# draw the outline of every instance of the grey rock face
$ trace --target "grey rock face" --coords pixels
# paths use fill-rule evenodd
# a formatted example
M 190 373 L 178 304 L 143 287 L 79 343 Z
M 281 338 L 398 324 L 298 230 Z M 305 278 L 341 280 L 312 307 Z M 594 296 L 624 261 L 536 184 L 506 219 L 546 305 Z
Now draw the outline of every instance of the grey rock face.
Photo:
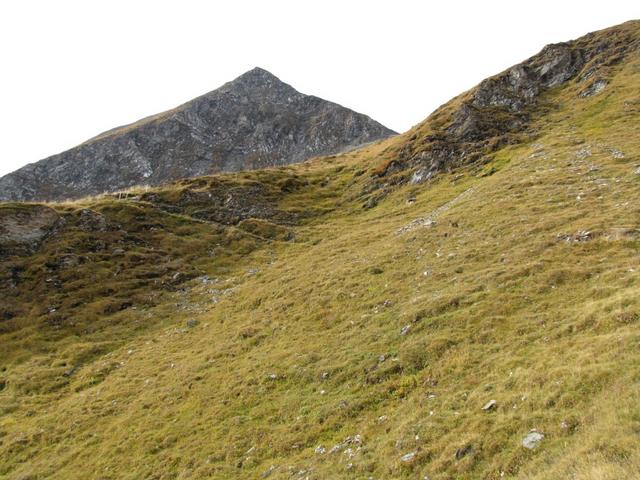
M 368 117 L 333 103 L 300 93 L 265 70 L 255 68 L 221 87 L 174 109 L 104 133 L 70 150 L 29 165 L 0 178 L 0 200 L 60 200 L 120 190 L 135 185 L 157 185 L 181 178 L 295 163 L 317 155 L 331 154 L 386 137 L 395 133 Z

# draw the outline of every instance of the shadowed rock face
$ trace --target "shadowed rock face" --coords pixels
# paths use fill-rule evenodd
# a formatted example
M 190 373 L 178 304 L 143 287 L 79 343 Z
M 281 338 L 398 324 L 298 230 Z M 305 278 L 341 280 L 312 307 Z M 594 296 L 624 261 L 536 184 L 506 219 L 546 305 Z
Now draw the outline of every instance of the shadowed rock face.
M 60 200 L 119 190 L 138 184 L 157 185 L 176 179 L 230 171 L 235 171 L 296 163 L 317 155 L 331 154 L 386 137 L 395 133 L 366 116 L 317 97 L 301 94 L 265 70 L 255 68 L 216 90 L 195 99 L 173 110 L 104 133 L 70 150 L 24 167 L 0 179 L 0 200 Z

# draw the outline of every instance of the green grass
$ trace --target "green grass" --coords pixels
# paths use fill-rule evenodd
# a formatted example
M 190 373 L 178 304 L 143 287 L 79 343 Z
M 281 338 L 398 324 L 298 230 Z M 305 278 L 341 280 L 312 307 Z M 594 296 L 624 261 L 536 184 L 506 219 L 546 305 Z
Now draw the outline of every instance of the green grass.
M 14 316 L 0 322 L 0 477 L 9 479 L 70 478 L 120 479 L 257 478 L 271 470 L 268 478 L 483 479 L 611 479 L 640 477 L 640 404 L 639 189 L 640 141 L 637 134 L 640 63 L 636 55 L 612 73 L 611 84 L 599 95 L 581 100 L 572 85 L 549 92 L 544 100 L 562 106 L 533 121 L 537 137 L 498 150 L 488 165 L 457 169 L 423 185 L 388 186 L 375 208 L 362 208 L 375 169 L 391 159 L 411 133 L 353 152 L 289 167 L 190 180 L 120 199 L 107 197 L 54 206 L 67 220 L 67 227 L 33 255 L 4 259 L 1 278 L 18 271 L 18 288 L 3 299 Z M 264 189 L 253 199 L 273 210 L 231 226 L 198 217 L 208 201 L 181 202 L 186 193 L 240 191 L 253 185 Z M 113 226 L 103 232 L 83 231 L 76 215 L 85 206 L 103 214 Z M 536 450 L 523 449 L 521 440 L 534 427 L 546 436 Z M 433 212 L 436 224 L 398 233 L 402 227 Z M 56 262 L 65 253 L 84 257 L 75 268 L 61 268 Z M 591 231 L 588 241 L 572 241 L 580 231 Z M 491 398 L 498 402 L 493 412 L 480 409 Z M 401 456 L 413 452 L 413 461 L 403 462 Z

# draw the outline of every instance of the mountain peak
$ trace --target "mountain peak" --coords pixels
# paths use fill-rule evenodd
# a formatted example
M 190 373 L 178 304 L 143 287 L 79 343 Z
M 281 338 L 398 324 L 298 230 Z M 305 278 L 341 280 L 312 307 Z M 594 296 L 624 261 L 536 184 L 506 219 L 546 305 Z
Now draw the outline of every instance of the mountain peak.
M 263 68 L 255 67 L 217 89 L 171 110 L 101 134 L 70 150 L 25 167 L 0 179 L 0 200 L 59 200 L 124 189 L 136 185 L 157 185 L 178 179 L 229 171 L 236 171 L 297 163 L 314 156 L 332 154 L 389 136 L 395 133 L 368 117 L 326 100 L 302 94 Z
M 252 69 L 244 73 L 242 76 L 260 77 L 267 78 L 276 78 L 272 73 L 260 67 L 257 66 Z
M 266 88 L 271 88 L 275 87 L 284 88 L 288 90 L 294 91 L 293 87 L 290 86 L 268 71 L 259 67 L 254 67 L 254 68 L 242 74 L 227 84 L 229 86 L 233 88 L 239 87 L 243 89 L 254 90 L 258 90 Z

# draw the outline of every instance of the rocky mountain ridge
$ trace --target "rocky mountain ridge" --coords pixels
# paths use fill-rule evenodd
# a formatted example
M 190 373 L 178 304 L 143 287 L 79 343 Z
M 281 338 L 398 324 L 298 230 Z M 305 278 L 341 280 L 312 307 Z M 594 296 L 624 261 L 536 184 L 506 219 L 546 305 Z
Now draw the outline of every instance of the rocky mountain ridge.
M 477 86 L 446 103 L 408 133 L 396 157 L 380 166 L 378 173 L 386 183 L 388 178 L 401 172 L 395 183 L 405 182 L 420 183 L 443 171 L 449 171 L 462 165 L 488 162 L 493 152 L 506 145 L 520 142 L 536 134 L 530 128 L 531 117 L 558 108 L 539 99 L 545 91 L 570 84 L 576 99 L 600 94 L 606 89 L 616 65 L 640 49 L 640 40 L 637 34 L 638 21 L 630 21 L 622 25 L 589 34 L 571 41 L 547 45 L 537 54 L 482 82 Z
M 388 137 L 395 133 L 366 116 L 320 98 L 303 94 L 265 70 L 256 67 L 223 86 L 174 109 L 101 134 L 74 148 L 29 165 L 0 178 L 0 201 L 64 200 L 125 189 L 134 185 L 158 185 L 182 178 L 296 163 L 317 155 L 333 154 L 373 141 Z

